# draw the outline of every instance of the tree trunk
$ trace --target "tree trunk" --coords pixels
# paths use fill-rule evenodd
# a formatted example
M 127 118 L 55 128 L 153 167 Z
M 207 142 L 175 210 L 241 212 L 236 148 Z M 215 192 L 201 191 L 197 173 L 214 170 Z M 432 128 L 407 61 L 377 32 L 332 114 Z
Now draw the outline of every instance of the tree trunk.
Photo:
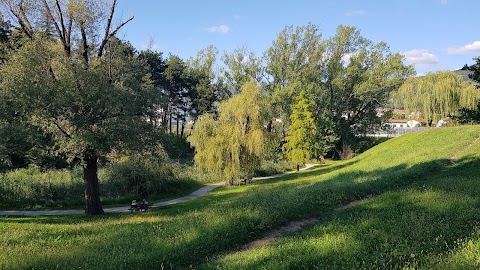
M 179 133 L 179 119 L 177 115 L 176 120 L 176 134 L 178 137 Z
M 84 163 L 83 166 L 85 189 L 85 214 L 90 215 L 95 215 L 104 214 L 103 208 L 102 208 L 100 200 L 100 190 L 97 171 L 98 171 L 98 158 L 94 150 L 87 150 L 83 159 Z
M 185 122 L 186 121 L 182 120 L 181 135 L 182 139 L 184 136 Z

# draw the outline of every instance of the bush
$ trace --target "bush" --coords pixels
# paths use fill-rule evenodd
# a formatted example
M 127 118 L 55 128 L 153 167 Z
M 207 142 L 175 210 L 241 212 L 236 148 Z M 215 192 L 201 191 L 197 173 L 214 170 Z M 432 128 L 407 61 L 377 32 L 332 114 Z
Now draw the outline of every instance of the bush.
M 134 157 L 121 163 L 113 164 L 104 170 L 101 176 L 101 185 L 104 193 L 103 194 L 105 198 L 117 198 L 121 197 L 136 198 L 139 196 L 153 198 L 158 197 L 164 194 L 172 194 L 178 193 L 184 190 L 190 190 L 200 186 L 200 183 L 188 177 L 179 177 L 178 172 L 182 170 L 181 165 L 173 163 L 163 163 L 155 162 L 137 157 Z
M 293 163 L 288 161 L 282 160 L 276 162 L 272 161 L 262 161 L 261 166 L 261 167 L 255 170 L 254 174 L 258 177 L 268 176 L 282 173 L 288 171 L 296 169 L 296 164 Z
M 140 197 L 147 197 L 151 200 L 162 199 L 184 195 L 200 187 L 201 183 L 197 181 L 194 174 L 184 173 L 185 168 L 177 163 L 161 163 L 140 158 L 134 157 L 99 170 L 99 179 L 103 204 L 124 203 Z M 72 170 L 63 169 L 42 171 L 39 167 L 32 167 L 14 170 L 0 175 L 0 206 L 7 208 L 81 208 L 84 204 L 84 188 L 82 167 L 77 167 Z
M 63 205 L 80 205 L 83 192 L 83 182 L 81 170 L 77 169 L 73 171 L 64 169 L 60 170 L 55 170 L 41 171 L 37 166 L 31 166 L 24 169 L 19 169 L 9 172 L 0 175 L 0 188 L 2 196 L 0 196 L 0 204 L 4 206 L 7 205 L 14 205 L 22 207 L 49 206 L 56 204 L 61 200 Z

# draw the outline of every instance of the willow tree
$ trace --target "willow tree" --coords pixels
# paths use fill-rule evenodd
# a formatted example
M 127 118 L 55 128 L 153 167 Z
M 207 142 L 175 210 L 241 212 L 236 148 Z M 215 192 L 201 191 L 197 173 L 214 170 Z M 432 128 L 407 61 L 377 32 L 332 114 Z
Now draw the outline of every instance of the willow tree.
M 259 86 L 255 82 L 251 81 L 246 83 L 242 86 L 240 94 L 234 96 L 227 100 L 220 103 L 218 120 L 210 114 L 205 114 L 199 117 L 193 130 L 189 140 L 195 148 L 195 165 L 200 169 L 211 172 L 223 173 L 226 178 L 228 183 L 232 184 L 234 179 L 253 176 L 254 169 L 258 167 L 260 159 L 263 153 L 264 134 L 261 119 L 260 105 L 261 95 Z
M 474 109 L 480 97 L 480 93 L 476 87 L 472 84 L 463 80 L 461 76 L 449 71 L 440 71 L 438 72 L 430 73 L 422 77 L 411 78 L 406 81 L 397 91 L 392 94 L 395 106 L 403 108 L 410 112 L 420 112 L 424 118 L 428 120 L 429 125 L 443 118 L 458 114 L 461 108 Z
M 100 190 L 98 180 L 98 159 L 114 148 L 125 146 L 132 142 L 141 142 L 145 137 L 145 130 L 148 126 L 144 117 L 149 108 L 151 84 L 146 81 L 147 77 L 131 46 L 119 44 L 114 38 L 119 29 L 133 18 L 130 18 L 114 27 L 112 22 L 116 6 L 116 0 L 112 1 L 109 7 L 103 7 L 103 1 L 75 0 L 0 0 L 1 7 L 16 21 L 18 27 L 31 40 L 11 55 L 1 70 L 2 98 L 16 105 L 17 114 L 50 135 L 54 141 L 59 151 L 69 154 L 70 158 L 81 159 L 83 163 L 85 190 L 85 214 L 102 214 L 103 210 L 100 201 Z M 53 29 L 53 34 L 45 33 L 44 29 L 45 25 Z

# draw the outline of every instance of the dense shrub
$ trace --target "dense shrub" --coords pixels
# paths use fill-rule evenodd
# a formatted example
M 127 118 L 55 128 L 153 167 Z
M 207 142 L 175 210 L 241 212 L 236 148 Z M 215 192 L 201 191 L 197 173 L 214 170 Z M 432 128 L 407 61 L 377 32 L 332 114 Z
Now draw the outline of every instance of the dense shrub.
M 138 196 L 149 197 L 156 196 L 167 193 L 178 193 L 184 190 L 190 190 L 201 185 L 193 178 L 183 177 L 179 177 L 177 172 L 181 170 L 181 165 L 173 163 L 169 163 L 153 162 L 147 159 L 133 158 L 123 162 L 109 166 L 101 175 L 102 179 L 101 183 L 104 190 L 104 196 L 110 198 L 114 198 L 127 196 L 132 197 Z
M 254 172 L 255 176 L 260 176 L 258 177 L 274 175 L 285 172 L 291 170 L 296 169 L 296 164 L 293 163 L 288 161 L 282 160 L 280 160 L 276 162 L 272 161 L 262 161 L 261 167 Z
M 50 206 L 62 201 L 62 205 L 76 205 L 81 204 L 81 200 L 83 192 L 83 183 L 82 174 L 80 168 L 72 170 L 55 170 L 41 171 L 37 166 L 31 166 L 24 169 L 19 169 L 9 172 L 0 175 L 0 188 L 1 192 L 0 201 L 0 205 L 14 205 L 23 207 Z
M 202 186 L 201 184 L 221 182 L 225 180 L 222 174 L 203 172 L 193 166 L 167 161 L 150 156 L 120 156 L 116 158 L 114 163 L 99 169 L 99 178 L 101 190 L 101 197 L 104 205 L 119 204 L 124 204 L 134 199 L 148 198 L 150 200 L 158 200 L 185 195 Z M 7 209 L 34 208 L 81 208 L 84 203 L 83 198 L 84 191 L 82 167 L 78 166 L 73 169 L 47 170 L 41 170 L 37 165 L 0 174 L 0 206 Z M 263 161 L 260 169 L 255 172 L 255 176 L 266 176 L 281 173 L 295 168 L 294 164 L 284 161 Z

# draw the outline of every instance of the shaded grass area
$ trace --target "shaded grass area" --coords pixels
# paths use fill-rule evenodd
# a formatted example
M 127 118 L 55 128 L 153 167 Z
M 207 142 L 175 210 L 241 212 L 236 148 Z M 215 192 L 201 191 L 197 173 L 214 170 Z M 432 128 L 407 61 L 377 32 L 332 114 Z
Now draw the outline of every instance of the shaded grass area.
M 471 235 L 475 231 L 478 199 L 472 195 L 479 190 L 478 173 L 474 170 L 479 164 L 477 153 L 480 149 L 477 139 L 480 134 L 479 126 L 439 130 L 418 134 L 410 134 L 386 142 L 347 162 L 340 162 L 276 179 L 245 186 L 221 188 L 204 197 L 190 202 L 155 210 L 149 213 L 114 215 L 98 217 L 71 216 L 67 217 L 0 218 L 0 242 L 7 243 L 0 246 L 0 269 L 54 269 L 58 268 L 103 269 L 175 269 L 204 267 L 229 269 L 236 268 L 252 269 L 259 268 L 313 268 L 318 265 L 326 265 L 328 269 L 361 268 L 390 268 L 441 263 L 450 258 L 454 266 L 456 257 L 462 263 L 473 263 L 464 258 L 475 255 L 475 249 L 468 246 L 478 246 Z M 302 234 L 297 234 L 251 252 L 236 252 L 245 244 L 259 237 L 267 230 L 281 226 L 290 221 L 319 216 L 321 222 Z M 421 238 L 423 232 L 409 235 L 404 233 L 418 229 L 427 229 L 424 237 L 441 235 L 448 246 L 437 247 Z M 366 203 L 341 212 L 334 211 L 338 206 L 370 195 L 380 195 Z M 429 206 L 448 205 L 438 210 L 429 210 Z M 451 164 L 451 156 L 456 156 L 457 164 Z M 466 182 L 462 184 L 451 185 L 452 181 Z M 402 201 L 410 193 L 410 200 Z M 424 207 L 420 202 L 425 201 L 429 203 Z M 457 175 L 463 172 L 465 180 Z M 357 208 L 365 212 L 355 212 Z
M 479 173 L 480 161 L 473 157 L 460 160 L 458 165 L 454 165 L 446 172 L 397 190 L 388 192 L 366 200 L 351 208 L 333 212 L 322 217 L 318 223 L 301 232 L 280 238 L 266 246 L 243 252 L 234 252 L 202 267 L 209 269 L 419 269 L 476 269 L 480 268 L 480 201 L 478 195 L 480 191 Z

